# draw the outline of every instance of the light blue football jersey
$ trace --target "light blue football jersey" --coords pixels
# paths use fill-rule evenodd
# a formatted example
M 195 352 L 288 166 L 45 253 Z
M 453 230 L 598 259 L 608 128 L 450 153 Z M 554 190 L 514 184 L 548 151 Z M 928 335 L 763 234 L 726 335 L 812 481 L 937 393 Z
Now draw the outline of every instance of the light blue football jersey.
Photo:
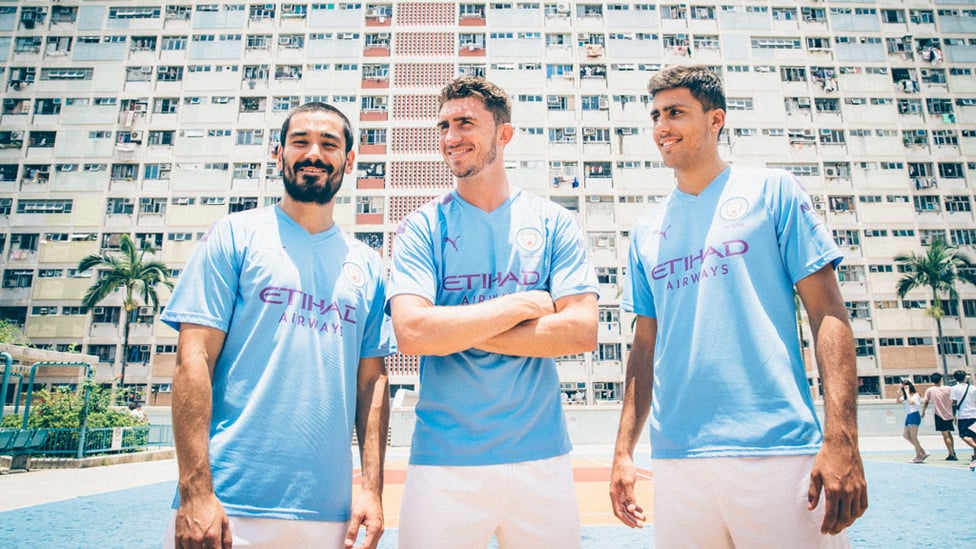
M 441 307 L 475 303 L 515 292 L 537 289 L 548 290 L 554 299 L 585 293 L 599 293 L 595 273 L 588 259 L 577 222 L 568 211 L 547 200 L 515 189 L 506 203 L 488 213 L 464 201 L 455 191 L 420 208 L 404 220 L 395 237 L 389 296 L 404 294 L 418 295 Z M 510 356 L 470 350 L 446 356 L 422 356 L 420 363 L 420 385 L 410 463 L 426 465 L 485 465 L 543 459 L 568 453 L 571 448 L 561 404 L 557 369 L 553 359 Z
M 189 260 L 161 318 L 176 330 L 184 321 L 226 331 L 226 339 L 214 370 L 210 452 L 215 492 L 230 515 L 298 520 L 345 521 L 350 515 L 352 466 L 350 444 L 356 409 L 356 382 L 360 357 L 387 356 L 391 351 L 392 327 L 385 313 L 385 271 L 380 255 L 337 227 L 311 235 L 275 205 L 228 216 L 217 222 Z
M 654 384 L 650 426 L 653 457 L 666 458 L 816 454 L 823 439 L 803 367 L 799 345 L 793 285 L 827 265 L 838 265 L 842 256 L 799 183 L 785 171 L 730 167 L 697 196 L 674 190 L 661 205 L 641 218 L 631 232 L 628 281 L 622 304 L 625 309 L 657 320 L 658 329 L 654 360 Z

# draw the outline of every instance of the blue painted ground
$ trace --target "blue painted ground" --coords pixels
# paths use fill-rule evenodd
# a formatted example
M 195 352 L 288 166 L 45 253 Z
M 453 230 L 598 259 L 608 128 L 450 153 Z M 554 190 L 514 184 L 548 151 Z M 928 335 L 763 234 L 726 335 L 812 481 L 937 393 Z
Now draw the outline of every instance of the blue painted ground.
M 867 457 L 866 470 L 869 488 L 869 510 L 850 530 L 852 545 L 857 548 L 953 548 L 976 547 L 976 527 L 973 500 L 976 495 L 976 474 L 965 469 L 891 462 Z M 0 513 L 0 548 L 114 549 L 158 548 L 165 533 L 175 482 L 165 482 L 137 488 L 68 500 Z M 621 526 L 584 526 L 583 548 L 588 549 L 624 549 L 653 547 L 653 526 L 637 531 Z M 384 549 L 395 549 L 396 531 L 388 531 L 380 545 Z

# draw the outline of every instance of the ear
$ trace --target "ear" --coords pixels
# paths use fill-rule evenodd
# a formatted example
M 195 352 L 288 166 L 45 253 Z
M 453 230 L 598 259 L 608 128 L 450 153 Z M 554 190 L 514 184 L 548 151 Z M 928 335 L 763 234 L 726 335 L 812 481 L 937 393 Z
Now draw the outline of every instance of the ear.
M 345 167 L 344 174 L 351 174 L 355 166 L 355 151 L 350 150 L 346 157 Z
M 708 111 L 709 121 L 709 126 L 712 132 L 714 132 L 717 136 L 725 124 L 726 114 L 725 110 L 718 108 Z
M 505 146 L 513 139 L 514 135 L 514 126 L 510 123 L 504 123 L 499 127 L 498 136 L 498 140 L 500 145 Z

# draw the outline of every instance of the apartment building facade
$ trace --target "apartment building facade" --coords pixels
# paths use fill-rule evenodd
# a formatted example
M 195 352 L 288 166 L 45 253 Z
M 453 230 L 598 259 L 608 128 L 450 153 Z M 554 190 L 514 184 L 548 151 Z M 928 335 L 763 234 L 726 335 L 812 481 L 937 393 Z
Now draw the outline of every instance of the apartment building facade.
M 630 226 L 669 191 L 675 183 L 652 142 L 646 81 L 664 65 L 707 64 L 726 79 L 729 123 L 720 143 L 724 157 L 735 163 L 786 168 L 802 181 L 846 257 L 838 273 L 856 339 L 860 393 L 864 398 L 890 397 L 903 375 L 922 383 L 940 367 L 934 321 L 924 313 L 933 296 L 921 289 L 899 299 L 897 253 L 921 252 L 935 238 L 942 238 L 976 258 L 976 220 L 973 215 L 976 157 L 976 1 L 804 1 L 663 3 L 574 1 L 211 2 L 178 0 L 27 0 L 0 3 L 0 277 L 0 317 L 19 325 L 33 344 L 59 350 L 76 349 L 100 358 L 96 378 L 110 384 L 126 362 L 126 383 L 152 387 L 151 403 L 167 404 L 177 336 L 146 307 L 134 312 L 128 356 L 123 356 L 121 295 L 88 310 L 79 301 L 97 273 L 76 271 L 83 256 L 116 250 L 123 233 L 154 246 L 175 277 L 210 224 L 226 214 L 275 203 L 284 191 L 271 153 L 286 112 L 305 101 L 326 100 L 343 110 L 355 124 L 357 165 L 337 198 L 336 221 L 389 260 L 393 231 L 406 214 L 452 187 L 452 178 L 437 152 L 437 93 L 447 80 L 459 74 L 482 74 L 510 92 L 517 135 L 505 153 L 512 184 L 543 196 L 573 211 L 583 228 L 601 284 L 599 345 L 594 353 L 560 359 L 563 390 L 569 401 L 589 406 L 620 401 L 633 317 L 620 309 Z M 976 288 L 961 285 L 958 299 L 944 301 L 942 346 L 951 370 L 968 367 L 976 355 Z M 417 387 L 417 357 L 394 355 L 389 362 L 393 387 Z M 808 378 L 815 395 L 820 384 L 808 349 Z

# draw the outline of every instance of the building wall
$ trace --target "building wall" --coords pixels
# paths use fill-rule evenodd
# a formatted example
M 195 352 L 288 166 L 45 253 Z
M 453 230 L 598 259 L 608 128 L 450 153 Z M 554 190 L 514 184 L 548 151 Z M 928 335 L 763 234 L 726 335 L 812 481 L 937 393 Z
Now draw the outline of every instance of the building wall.
M 786 168 L 802 180 L 846 256 L 841 285 L 858 342 L 862 396 L 880 398 L 900 376 L 915 375 L 920 382 L 936 368 L 933 321 L 923 313 L 931 296 L 920 290 L 898 300 L 896 254 L 917 251 L 939 234 L 972 255 L 976 237 L 972 206 L 976 169 L 976 2 L 699 2 L 695 4 L 619 2 L 497 2 L 241 3 L 66 0 L 9 3 L 0 6 L 0 269 L 3 273 L 0 316 L 21 324 L 34 343 L 64 350 L 76 344 L 103 357 L 97 374 L 108 383 L 121 372 L 121 327 L 118 320 L 99 321 L 78 306 L 92 274 L 74 272 L 82 256 L 116 249 L 121 232 L 157 244 L 157 255 L 177 274 L 211 223 L 232 211 L 273 204 L 283 192 L 271 152 L 286 112 L 305 100 L 326 100 L 342 109 L 355 124 L 357 164 L 338 199 L 336 220 L 388 259 L 393 229 L 405 215 L 453 184 L 436 150 L 436 96 L 447 79 L 459 74 L 483 74 L 511 93 L 517 135 L 505 153 L 512 183 L 568 207 L 582 223 L 602 283 L 599 351 L 565 360 L 564 391 L 589 403 L 619 400 L 633 316 L 619 309 L 629 231 L 636 219 L 669 192 L 675 182 L 652 143 L 646 82 L 659 68 L 676 63 L 708 64 L 725 77 L 730 102 L 722 153 L 737 164 Z M 159 398 L 167 398 L 177 333 L 150 319 L 132 333 L 145 361 L 127 365 L 127 381 L 157 385 Z M 968 367 L 976 345 L 976 288 L 959 286 L 959 300 L 942 323 L 953 344 L 948 368 Z M 395 384 L 416 385 L 416 359 L 401 356 L 390 361 Z M 811 390 L 820 387 L 810 359 Z M 103 306 L 120 307 L 114 295 Z

